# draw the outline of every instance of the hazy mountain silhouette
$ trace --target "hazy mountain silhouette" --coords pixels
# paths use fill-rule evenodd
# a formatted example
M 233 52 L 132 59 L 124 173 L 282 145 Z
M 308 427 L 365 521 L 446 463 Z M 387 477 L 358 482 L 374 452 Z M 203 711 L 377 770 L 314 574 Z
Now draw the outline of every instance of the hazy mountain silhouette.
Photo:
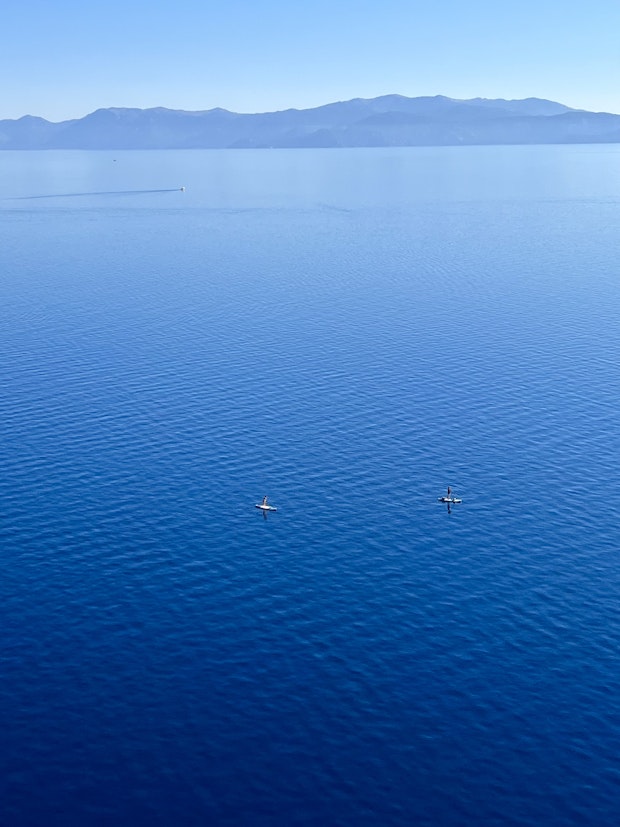
M 579 143 L 620 142 L 620 115 L 575 110 L 556 102 L 533 98 L 521 100 L 485 99 L 457 100 L 442 96 L 409 98 L 397 94 L 370 99 L 355 99 L 304 110 L 291 109 L 259 114 L 238 114 L 220 108 L 194 112 L 161 108 L 146 109 L 116 108 L 100 109 L 80 119 L 52 123 L 41 118 L 26 116 L 16 120 L 0 120 L 0 149 L 132 149 L 318 147 Z

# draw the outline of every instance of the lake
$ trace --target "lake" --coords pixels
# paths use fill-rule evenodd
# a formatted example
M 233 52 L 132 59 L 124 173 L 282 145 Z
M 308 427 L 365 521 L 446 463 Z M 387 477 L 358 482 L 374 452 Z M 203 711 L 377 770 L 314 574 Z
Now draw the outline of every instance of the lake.
M 619 605 L 620 145 L 311 150 L 0 153 L 0 414 L 1 680 L 0 821 L 8 827 L 114 827 L 450 825 L 616 825 L 620 816 Z M 438 501 L 450 485 L 463 502 L 449 508 Z M 265 516 L 254 507 L 266 494 L 278 511 Z

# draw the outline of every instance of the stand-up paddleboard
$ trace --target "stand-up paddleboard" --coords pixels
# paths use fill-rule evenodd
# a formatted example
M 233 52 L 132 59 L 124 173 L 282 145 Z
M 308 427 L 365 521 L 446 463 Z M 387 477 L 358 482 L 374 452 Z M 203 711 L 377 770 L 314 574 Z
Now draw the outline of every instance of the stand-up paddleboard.
M 462 503 L 462 499 L 458 498 L 440 497 L 439 496 L 438 501 L 445 503 L 454 504 Z
M 268 497 L 264 496 L 262 501 L 260 504 L 256 504 L 255 508 L 258 508 L 264 512 L 273 512 L 277 511 L 277 508 L 268 504 Z

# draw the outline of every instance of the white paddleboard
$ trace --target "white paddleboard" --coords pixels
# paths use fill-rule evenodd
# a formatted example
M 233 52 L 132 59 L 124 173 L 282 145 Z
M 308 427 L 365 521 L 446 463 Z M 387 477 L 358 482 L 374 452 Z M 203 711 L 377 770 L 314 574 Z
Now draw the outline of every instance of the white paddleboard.
M 260 504 L 256 504 L 256 506 L 255 507 L 260 509 L 264 511 L 277 511 L 277 508 L 269 505 Z
M 456 504 L 461 503 L 462 503 L 462 499 L 455 498 L 441 497 L 437 500 L 444 503 Z

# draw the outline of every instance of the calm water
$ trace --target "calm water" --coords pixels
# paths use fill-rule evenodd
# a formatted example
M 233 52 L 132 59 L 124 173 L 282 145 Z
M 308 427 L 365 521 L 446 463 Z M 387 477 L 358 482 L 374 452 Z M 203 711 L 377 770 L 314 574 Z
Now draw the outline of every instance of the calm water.
M 1 817 L 3 827 L 298 825 L 616 825 L 620 818 L 620 474 L 620 336 L 620 146 L 368 150 L 0 153 L 0 441 Z M 450 512 L 436 500 L 449 483 L 464 500 Z M 253 507 L 266 493 L 279 510 L 266 519 Z

